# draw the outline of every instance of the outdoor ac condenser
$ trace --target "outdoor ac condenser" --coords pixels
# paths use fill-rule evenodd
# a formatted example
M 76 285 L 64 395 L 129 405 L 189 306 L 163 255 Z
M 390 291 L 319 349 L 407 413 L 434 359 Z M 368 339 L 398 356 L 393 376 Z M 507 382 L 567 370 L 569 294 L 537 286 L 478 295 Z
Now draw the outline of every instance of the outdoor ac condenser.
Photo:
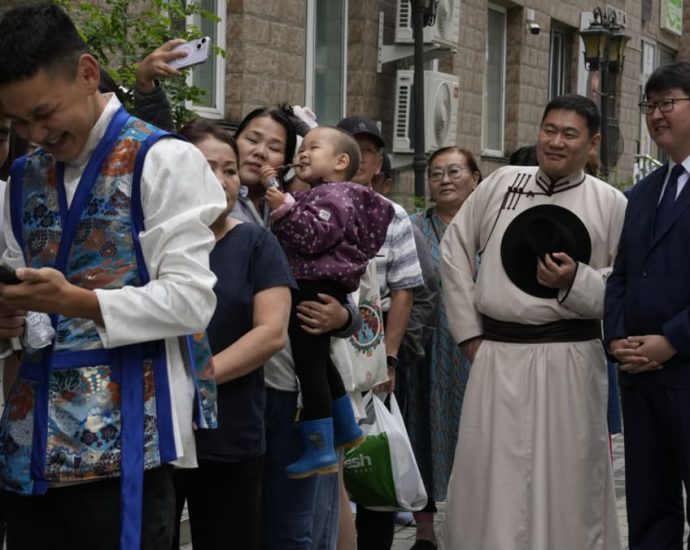
M 433 71 L 425 71 L 424 78 L 425 126 L 425 152 L 429 152 L 448 145 L 453 145 L 457 137 L 459 91 L 459 78 L 454 75 Z M 396 94 L 393 145 L 393 152 L 400 153 L 414 153 L 414 107 L 413 90 L 414 70 L 398 70 L 396 80 Z
M 435 24 L 424 28 L 424 42 L 438 44 L 439 46 L 458 47 L 459 37 L 460 7 L 460 0 L 438 0 Z M 413 43 L 412 8 L 410 0 L 397 0 L 395 42 L 400 43 Z

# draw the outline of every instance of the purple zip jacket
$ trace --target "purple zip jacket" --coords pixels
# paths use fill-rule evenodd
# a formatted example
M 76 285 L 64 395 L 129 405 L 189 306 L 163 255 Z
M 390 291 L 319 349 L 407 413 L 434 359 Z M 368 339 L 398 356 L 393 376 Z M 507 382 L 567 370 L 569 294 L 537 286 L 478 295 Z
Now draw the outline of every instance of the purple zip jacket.
M 285 202 L 270 215 L 274 221 L 273 230 L 284 248 L 294 276 L 297 280 L 328 280 L 342 284 L 350 293 L 358 288 L 361 277 L 370 259 L 374 257 L 385 241 L 388 226 L 394 215 L 394 208 L 390 202 L 366 186 L 351 182 L 331 182 L 318 185 L 309 190 L 286 196 Z

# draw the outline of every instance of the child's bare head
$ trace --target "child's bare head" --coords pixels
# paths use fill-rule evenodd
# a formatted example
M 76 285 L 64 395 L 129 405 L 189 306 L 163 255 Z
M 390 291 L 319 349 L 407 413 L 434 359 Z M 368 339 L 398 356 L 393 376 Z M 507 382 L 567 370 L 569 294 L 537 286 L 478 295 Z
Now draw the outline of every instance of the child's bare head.
M 298 154 L 298 160 L 297 173 L 300 178 L 311 183 L 319 181 L 350 181 L 356 173 L 360 164 L 360 149 L 354 138 L 348 133 L 338 128 L 327 126 L 318 126 L 307 133 Z

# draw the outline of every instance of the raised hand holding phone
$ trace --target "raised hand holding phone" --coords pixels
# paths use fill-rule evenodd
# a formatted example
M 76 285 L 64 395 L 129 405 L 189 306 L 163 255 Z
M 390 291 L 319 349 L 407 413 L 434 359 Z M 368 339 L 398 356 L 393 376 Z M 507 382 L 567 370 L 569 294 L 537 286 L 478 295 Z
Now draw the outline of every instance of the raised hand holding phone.
M 175 69 L 179 69 L 191 66 L 205 62 L 209 57 L 211 46 L 211 39 L 208 37 L 201 38 L 180 44 L 171 50 L 171 52 L 183 52 L 187 54 L 183 57 L 179 57 L 168 62 L 169 66 Z
M 156 90 L 156 80 L 158 79 L 182 75 L 178 70 L 169 65 L 171 61 L 180 59 L 185 57 L 185 53 L 174 49 L 187 42 L 182 39 L 172 39 L 159 47 L 144 58 L 138 65 L 136 73 L 136 84 L 137 90 L 143 93 L 150 93 Z

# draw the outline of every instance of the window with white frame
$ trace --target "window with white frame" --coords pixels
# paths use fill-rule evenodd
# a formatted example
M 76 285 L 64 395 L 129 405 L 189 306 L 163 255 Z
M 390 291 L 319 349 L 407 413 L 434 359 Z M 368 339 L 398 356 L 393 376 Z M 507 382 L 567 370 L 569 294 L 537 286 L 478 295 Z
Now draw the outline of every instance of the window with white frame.
M 505 94 L 506 50 L 506 9 L 489 3 L 486 39 L 486 65 L 484 77 L 484 92 L 482 126 L 482 153 L 491 156 L 504 156 Z
M 347 68 L 347 22 L 348 0 L 307 0 L 307 39 L 305 104 L 315 110 L 319 123 L 334 125 L 345 115 L 346 106 Z
M 549 99 L 565 94 L 570 92 L 571 76 L 572 34 L 564 25 L 557 22 L 552 22 L 550 35 L 549 88 Z
M 220 119 L 224 118 L 225 102 L 225 58 L 212 52 L 208 61 L 193 68 L 188 77 L 187 81 L 205 92 L 197 102 L 190 105 L 191 109 L 198 113 L 201 117 Z M 214 21 L 198 16 L 194 16 L 191 23 L 200 29 L 201 35 L 210 37 L 213 45 L 225 49 L 226 45 L 226 32 L 225 28 L 226 12 L 226 0 L 196 0 L 196 3 L 204 10 L 215 14 L 220 20 Z

